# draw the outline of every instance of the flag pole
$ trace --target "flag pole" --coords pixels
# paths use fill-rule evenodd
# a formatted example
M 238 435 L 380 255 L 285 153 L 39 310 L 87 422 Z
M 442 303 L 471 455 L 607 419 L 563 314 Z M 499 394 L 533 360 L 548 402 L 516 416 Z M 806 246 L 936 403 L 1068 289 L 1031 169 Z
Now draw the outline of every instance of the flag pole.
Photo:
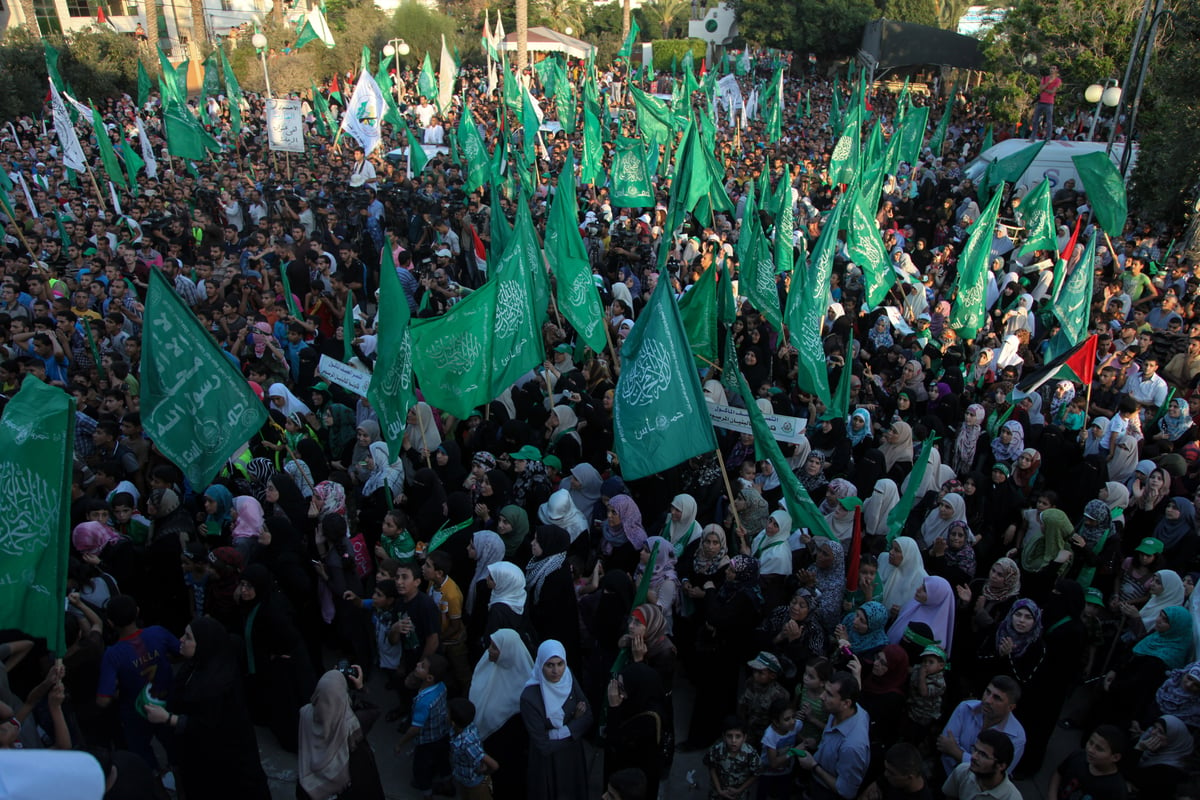
M 95 192 L 102 211 L 107 215 L 108 213 L 107 207 L 104 201 L 102 193 L 96 181 L 93 168 L 89 168 L 87 171 Z
M 716 452 L 722 475 L 726 491 L 730 501 L 730 509 L 732 513 L 735 524 L 738 529 L 742 528 L 740 517 L 736 508 L 736 503 L 721 449 L 718 445 Z
M 619 376 L 621 367 L 619 354 L 614 345 L 611 334 L 610 325 L 606 319 L 603 325 L 608 348 L 612 356 L 614 364 L 614 376 Z

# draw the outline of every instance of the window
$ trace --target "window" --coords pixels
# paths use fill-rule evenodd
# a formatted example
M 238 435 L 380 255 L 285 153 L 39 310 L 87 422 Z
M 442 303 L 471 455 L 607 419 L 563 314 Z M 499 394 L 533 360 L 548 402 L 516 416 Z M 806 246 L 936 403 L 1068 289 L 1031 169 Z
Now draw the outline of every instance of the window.
M 66 5 L 69 17 L 82 18 L 91 17 L 93 13 L 87 1 L 88 0 L 66 0 Z
M 54 33 L 61 34 L 62 28 L 54 0 L 34 0 L 34 9 L 36 18 L 40 31 L 44 34 Z

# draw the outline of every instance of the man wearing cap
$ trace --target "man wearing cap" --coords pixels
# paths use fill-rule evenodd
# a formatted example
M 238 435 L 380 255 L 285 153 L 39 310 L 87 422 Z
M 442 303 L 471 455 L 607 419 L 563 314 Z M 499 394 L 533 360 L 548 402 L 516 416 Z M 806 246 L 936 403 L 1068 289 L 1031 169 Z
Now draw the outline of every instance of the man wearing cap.
M 980 700 L 966 700 L 959 703 L 937 741 L 937 749 L 942 754 L 941 763 L 947 775 L 951 774 L 959 764 L 970 763 L 972 751 L 981 731 L 992 729 L 999 731 L 1012 741 L 1014 753 L 1006 769 L 1011 773 L 1017 766 L 1025 749 L 1026 735 L 1023 727 L 1013 714 L 1021 695 L 1021 689 L 1015 680 L 1006 675 L 997 675 L 991 680 Z
M 836 672 L 826 681 L 821 698 L 823 711 L 829 715 L 816 753 L 796 757 L 796 765 L 813 775 L 804 796 L 808 800 L 852 800 L 857 796 L 870 761 L 869 714 L 856 703 L 861 691 L 859 681 L 849 672 Z

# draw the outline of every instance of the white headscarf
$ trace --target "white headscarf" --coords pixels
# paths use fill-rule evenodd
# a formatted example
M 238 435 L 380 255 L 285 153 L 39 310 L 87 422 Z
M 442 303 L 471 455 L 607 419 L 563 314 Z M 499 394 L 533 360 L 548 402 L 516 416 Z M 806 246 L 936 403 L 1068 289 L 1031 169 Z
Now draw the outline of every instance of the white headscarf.
M 542 523 L 561 527 L 569 534 L 572 544 L 587 527 L 586 519 L 573 502 L 569 490 L 561 489 L 550 495 L 547 501 L 539 507 L 538 516 Z
M 312 413 L 308 406 L 293 395 L 291 391 L 282 383 L 274 383 L 269 387 L 268 394 L 270 398 L 282 398 L 284 402 L 283 408 L 276 408 L 286 416 L 297 414 L 307 415 Z M 275 408 L 274 403 L 271 407 Z
M 493 605 L 501 603 L 508 606 L 517 614 L 523 613 L 527 599 L 525 573 L 517 566 L 509 562 L 500 562 L 490 565 L 487 572 L 495 584 L 489 602 L 489 608 Z
M 1169 607 L 1181 605 L 1185 598 L 1185 589 L 1181 579 L 1177 573 L 1171 570 L 1159 570 L 1156 574 L 1159 578 L 1163 586 L 1163 591 L 1156 596 L 1151 594 L 1149 601 L 1142 608 L 1139 613 L 1146 630 L 1152 632 L 1158 616 L 1159 612 Z
M 346 679 L 339 670 L 330 670 L 320 678 L 310 703 L 300 710 L 298 761 L 298 781 L 310 797 L 326 797 L 340 792 L 350 784 L 350 738 L 362 728 L 350 705 Z
M 928 575 L 924 567 L 919 547 L 916 541 L 908 537 L 901 536 L 894 540 L 899 546 L 903 555 L 903 561 L 899 567 L 893 567 L 888 557 L 881 557 L 878 570 L 883 586 L 882 602 L 889 611 L 893 606 L 902 607 L 913 598 L 914 594 Z
M 1020 342 L 1016 335 L 1009 335 L 1004 338 L 1002 345 L 994 351 L 993 363 L 996 365 L 997 369 L 1001 369 L 1005 367 L 1023 365 L 1023 359 L 1018 353 L 1020 346 Z
M 408 441 L 409 446 L 418 450 L 427 450 L 431 453 L 441 444 L 441 436 L 437 428 L 432 409 L 427 402 L 417 402 L 413 409 L 417 419 L 406 426 L 404 434 Z
M 881 479 L 876 482 L 873 493 L 866 500 L 863 505 L 863 521 L 864 533 L 871 536 L 877 536 L 886 535 L 888 531 L 887 518 L 889 513 L 900 501 L 899 491 L 895 482 L 890 479 Z
M 486 652 L 476 665 L 470 687 L 469 698 L 476 708 L 475 724 L 482 740 L 501 728 L 513 716 L 519 712 L 521 692 L 533 667 L 533 660 L 518 633 L 505 627 L 494 632 L 489 637 L 499 651 L 498 659 L 493 663 Z
M 930 548 L 938 538 L 946 539 L 950 526 L 955 522 L 962 522 L 966 520 L 965 500 L 962 496 L 951 491 L 945 495 L 940 502 L 929 511 L 921 527 L 922 546 L 926 549 Z M 940 507 L 943 502 L 952 506 L 953 512 L 949 519 L 943 519 L 940 514 Z
M 379 441 L 372 443 L 369 447 L 369 452 L 374 466 L 362 490 L 363 497 L 368 497 L 380 488 L 386 486 L 394 497 L 398 495 L 403 484 L 404 476 L 404 470 L 401 462 L 389 463 L 389 451 L 386 442 Z
M 696 521 L 698 507 L 694 498 L 688 494 L 678 494 L 671 503 L 671 507 L 679 509 L 681 513 L 680 521 L 676 522 L 670 517 L 668 524 L 668 538 L 676 550 L 677 556 L 690 542 L 701 537 L 701 528 Z
M 552 726 L 548 736 L 552 740 L 559 740 L 569 738 L 571 734 L 565 723 L 565 705 L 573 687 L 573 677 L 569 668 L 565 668 L 561 679 L 556 683 L 551 683 L 544 678 L 543 667 L 550 658 L 557 657 L 566 662 L 565 648 L 558 640 L 547 639 L 539 646 L 536 659 L 525 687 L 536 686 L 540 687 L 546 718 Z

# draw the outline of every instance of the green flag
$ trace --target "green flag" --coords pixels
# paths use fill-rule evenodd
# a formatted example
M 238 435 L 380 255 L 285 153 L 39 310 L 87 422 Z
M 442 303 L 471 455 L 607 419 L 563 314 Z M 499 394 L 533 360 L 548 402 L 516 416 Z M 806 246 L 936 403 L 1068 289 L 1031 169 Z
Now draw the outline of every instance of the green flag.
M 231 66 L 225 55 L 223 48 L 217 48 L 217 53 L 221 66 L 225 87 L 230 116 L 231 128 L 235 136 L 239 136 L 242 129 L 241 107 L 242 91 Z M 330 130 L 338 128 L 336 122 L 330 124 L 331 116 L 328 106 L 322 96 L 319 102 L 324 105 L 324 118 Z M 320 94 L 314 89 L 314 100 Z
M 526 166 L 536 163 L 536 149 L 537 137 L 540 124 L 530 96 L 528 91 L 522 90 L 522 97 L 521 122 L 522 129 L 521 133 L 522 153 Z
M 858 172 L 860 159 L 860 131 L 856 116 L 852 113 L 848 118 L 848 123 L 836 144 L 831 157 L 829 172 L 829 179 L 831 184 L 844 184 L 849 185 L 853 183 Z
M 945 108 L 933 135 L 929 142 L 929 146 L 934 156 L 938 158 L 942 157 L 942 152 L 947 134 L 950 120 L 952 115 L 953 103 L 954 98 L 952 96 Z
M 1111 236 L 1117 236 L 1123 231 L 1127 215 L 1126 189 L 1120 172 L 1106 153 L 1098 151 L 1084 155 L 1071 157 L 1081 180 L 1090 206 L 1100 227 Z
M 690 458 L 717 449 L 716 441 L 697 373 L 688 354 L 690 349 L 669 280 L 664 274 L 621 349 L 622 367 L 615 391 L 614 414 L 615 448 L 620 460 L 622 475 L 627 481 L 649 476 L 670 468 Z
M 207 486 L 226 461 L 260 429 L 268 418 L 267 412 L 233 362 L 226 356 L 158 270 L 151 270 L 145 310 L 140 398 L 144 429 L 156 448 L 179 467 L 195 490 Z
M 761 410 L 758 406 L 747 382 L 735 364 L 736 352 L 729 327 L 726 331 L 726 362 L 722 371 L 723 383 L 741 396 L 746 410 L 749 416 L 755 444 L 756 458 L 769 460 L 779 478 L 788 513 L 792 516 L 794 527 L 808 529 L 811 535 L 835 538 L 825 518 L 787 462 Z
M 1047 177 L 1021 200 L 1019 211 L 1025 231 L 1026 241 L 1017 253 L 1019 257 L 1038 250 L 1057 250 L 1057 244 L 1050 183 Z
M 506 249 L 508 241 L 512 236 L 512 226 L 508 221 L 503 212 L 498 182 L 493 180 L 490 186 L 490 226 L 491 240 L 488 255 L 489 266 L 493 266 L 499 259 Z
M 63 602 L 66 594 L 75 417 L 75 402 L 65 391 L 34 379 L 26 379 L 4 409 L 0 422 L 0 475 L 4 476 L 5 489 L 0 504 L 4 519 L 0 589 L 0 627 L 19 630 L 33 638 L 45 638 L 50 652 L 59 658 L 65 654 L 67 646 L 64 632 Z
M 137 173 L 145 167 L 145 162 L 141 157 L 132 147 L 127 140 L 122 137 L 121 145 L 126 174 L 128 178 L 128 182 L 131 192 L 136 196 L 139 194 Z
M 600 124 L 596 115 L 585 102 L 584 114 L 583 150 L 581 164 L 581 183 L 592 185 L 599 183 L 602 174 L 602 164 L 604 152 L 600 132 Z
M 406 295 L 400 283 L 393 258 L 391 243 L 385 238 L 381 261 L 379 310 L 377 328 L 377 357 L 366 397 L 379 418 L 381 435 L 388 445 L 389 457 L 394 461 L 400 457 L 402 436 L 407 422 L 408 411 L 416 402 L 413 383 L 413 338 L 409 329 L 410 310 Z M 348 298 L 347 306 L 351 306 L 352 298 Z
M 480 288 L 452 307 L 442 316 L 413 320 L 411 324 L 414 370 L 426 402 L 461 419 L 466 419 L 475 407 L 488 403 L 493 397 L 490 393 L 489 380 L 495 310 L 499 281 L 489 280 Z
M 612 157 L 611 172 L 612 189 L 611 194 L 611 203 L 617 207 L 640 208 L 654 206 L 655 199 L 646 165 L 645 149 L 641 139 L 630 139 L 617 135 Z
M 342 327 L 343 329 L 343 361 L 349 363 L 354 356 L 353 347 L 353 341 L 355 337 L 355 328 L 353 310 L 355 304 L 353 292 L 347 294 L 347 299 L 344 308 Z M 405 304 L 407 310 L 407 300 Z
M 138 63 L 137 86 L 137 103 L 139 108 L 143 108 L 148 101 L 150 92 L 153 84 L 149 75 L 146 70 L 144 65 L 139 57 Z
M 49 77 L 54 83 L 60 94 L 67 91 L 67 87 L 61 76 L 58 68 L 59 54 L 57 50 L 44 37 L 42 41 L 44 53 L 44 57 Z
M 901 141 L 899 149 L 899 161 L 911 165 L 916 163 L 920 157 L 922 144 L 928 123 L 929 113 L 929 107 L 912 108 L 906 115 L 900 130 L 892 135 L 900 137 Z
M 1095 257 L 1098 235 L 1093 234 L 1083 255 L 1063 284 L 1062 288 L 1053 306 L 1055 315 L 1061 323 L 1063 333 L 1072 347 L 1083 341 L 1088 334 L 1093 291 Z
M 405 126 L 405 130 L 409 146 L 409 152 L 408 165 L 411 175 L 418 176 L 423 172 L 429 160 L 421 144 L 417 139 L 411 129 Z
M 798 386 L 812 392 L 828 407 L 832 404 L 823 344 L 822 328 L 828 307 L 833 261 L 838 243 L 838 231 L 841 226 L 846 204 L 844 197 L 834 208 L 827 220 L 810 257 L 810 264 L 801 281 L 796 280 L 799 271 L 793 272 L 793 281 L 787 297 L 787 321 L 792 344 L 798 352 Z
M 221 70 L 216 50 L 203 61 L 203 75 L 201 91 L 201 106 L 205 106 L 204 99 L 218 96 L 220 91 Z
M 1037 157 L 1046 143 L 1044 140 L 1029 145 L 1008 156 L 990 162 L 979 187 L 982 194 L 979 202 L 986 203 L 993 187 L 1005 182 L 1012 184 L 1018 181 Z
M 160 87 L 163 96 L 162 100 L 165 105 L 168 101 L 182 104 L 186 102 L 186 83 L 181 87 L 178 81 L 178 74 L 165 53 L 161 48 L 157 48 L 161 70 Z
M 845 351 L 844 361 L 833 397 L 833 403 L 820 418 L 823 420 L 841 419 L 846 420 L 849 416 L 849 412 L 854 340 L 853 328 L 852 325 L 849 329 L 849 337 Z
M 863 270 L 867 308 L 873 309 L 881 303 L 896 280 L 873 210 L 873 206 L 863 194 L 861 185 L 858 190 L 843 200 L 851 203 L 849 218 L 846 225 L 847 233 L 847 251 L 852 261 Z
M 622 58 L 627 60 L 631 59 L 633 47 L 638 38 L 640 31 L 636 18 L 631 16 L 631 26 L 625 39 L 616 56 L 618 58 Z
M 108 130 L 103 121 L 98 111 L 93 104 L 92 109 L 92 126 L 100 153 L 102 162 L 109 181 L 122 189 L 128 189 L 125 177 L 115 153 Z
M 888 531 L 887 540 L 889 544 L 902 532 L 916 500 L 917 491 L 922 483 L 929 464 L 932 449 L 936 437 L 931 433 L 923 444 L 922 449 L 915 462 L 913 470 L 909 475 L 907 485 L 898 503 L 889 513 L 887 519 Z
M 489 280 L 498 284 L 492 339 L 490 386 L 492 397 L 496 397 L 522 375 L 542 363 L 544 356 L 541 331 L 548 312 L 549 282 L 543 265 L 544 261 L 527 203 L 523 195 L 517 202 L 518 210 L 511 237 Z
M 986 130 L 985 135 L 980 148 L 980 153 L 986 152 L 988 150 L 994 145 L 994 136 L 993 125 L 989 124 Z
M 776 273 L 771 244 L 762 231 L 756 220 L 750 220 L 754 223 L 748 232 L 743 229 L 743 236 L 749 234 L 751 241 L 747 244 L 746 258 L 741 263 L 741 279 L 739 283 L 739 290 L 773 327 L 777 331 L 782 331 L 783 323 Z
M 310 81 L 311 92 L 315 114 L 315 119 L 318 131 L 323 136 L 329 137 L 339 127 L 336 119 L 333 115 L 327 100 L 313 82 Z
M 685 291 L 677 303 L 685 333 L 698 367 L 702 367 L 713 364 L 717 358 L 718 328 L 717 282 L 715 266 L 709 266 L 689 290 Z
M 183 104 L 171 102 L 164 107 L 164 122 L 169 154 L 178 157 L 194 161 L 203 161 L 209 151 L 218 152 L 221 146 L 199 124 L 189 110 Z
M 429 100 L 436 100 L 438 95 L 438 89 L 437 78 L 433 68 L 429 52 L 427 50 L 424 60 L 421 71 L 418 77 L 418 90 L 421 96 Z M 509 77 L 506 73 L 505 78 L 506 85 L 509 81 Z
M 1003 183 L 981 215 L 969 229 L 969 238 L 959 259 L 959 272 L 957 282 L 957 292 L 950 319 L 950 324 L 962 339 L 973 340 L 986 319 L 986 290 L 990 256 L 1003 190 Z
M 545 252 L 556 277 L 556 298 L 559 309 L 589 347 L 595 352 L 602 352 L 606 343 L 603 308 L 592 274 L 589 258 L 579 230 L 573 152 L 568 150 L 566 160 L 559 175 L 558 188 L 552 201 L 545 232 Z
M 460 120 L 458 131 L 458 139 L 467 163 L 466 179 L 464 189 L 468 193 L 475 191 L 489 181 L 491 171 L 486 146 L 471 113 L 470 106 L 465 104 Z
M 791 273 L 794 267 L 794 256 L 795 252 L 794 241 L 794 201 L 789 169 L 785 166 L 783 175 L 780 179 L 777 194 L 774 233 L 774 274 Z
M 644 137 L 648 139 L 657 136 L 665 138 L 672 136 L 674 120 L 671 110 L 662 100 L 649 94 L 634 86 L 630 86 L 630 94 L 633 99 L 638 127 Z

